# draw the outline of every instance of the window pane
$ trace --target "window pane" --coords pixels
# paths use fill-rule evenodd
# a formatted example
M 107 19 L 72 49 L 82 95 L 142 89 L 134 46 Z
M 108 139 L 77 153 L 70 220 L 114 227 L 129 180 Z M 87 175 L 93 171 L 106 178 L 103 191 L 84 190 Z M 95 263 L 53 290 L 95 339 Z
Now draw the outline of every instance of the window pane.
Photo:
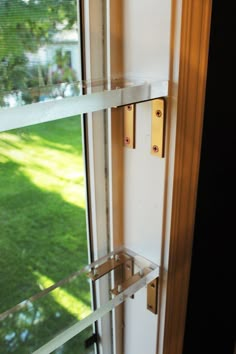
M 94 344 L 90 345 L 91 346 L 86 347 L 85 342 L 86 342 L 88 338 L 92 337 L 93 334 L 92 327 L 89 327 L 79 334 L 54 351 L 53 350 L 52 354 L 93 354 L 95 353 L 94 348 Z
M 0 107 L 10 107 L 45 101 L 79 95 L 80 92 L 79 83 L 81 77 L 78 23 L 77 18 L 77 0 L 64 0 L 60 1 L 56 0 L 4 0 L 0 2 Z
M 79 116 L 5 132 L 0 134 L 0 222 L 1 226 L 0 247 L 0 313 L 5 311 L 86 265 L 88 261 L 85 206 L 85 189 L 81 133 L 81 121 Z M 51 333 L 57 332 L 57 327 L 60 322 L 60 330 L 79 319 L 75 317 L 91 311 L 91 300 L 89 282 L 85 280 L 79 284 L 73 283 L 56 296 L 41 302 L 37 308 L 32 307 L 26 312 L 20 312 L 9 321 L 0 323 L 0 353 L 4 354 L 8 352 L 23 353 L 25 348 L 37 338 L 39 346 L 52 337 Z M 68 353 L 73 353 L 70 343 Z M 86 333 L 90 336 L 91 328 Z M 78 342 L 82 341 L 78 335 Z

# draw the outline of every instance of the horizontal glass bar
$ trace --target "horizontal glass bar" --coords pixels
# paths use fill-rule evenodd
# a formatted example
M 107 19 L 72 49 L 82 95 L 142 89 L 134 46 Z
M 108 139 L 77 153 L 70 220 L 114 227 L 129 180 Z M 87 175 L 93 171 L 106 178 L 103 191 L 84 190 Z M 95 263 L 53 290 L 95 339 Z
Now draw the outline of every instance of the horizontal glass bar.
M 52 352 L 84 330 L 146 285 L 159 276 L 159 267 L 152 262 L 125 248 L 120 248 L 113 252 L 80 270 L 72 274 L 68 277 L 52 285 L 0 315 L 0 341 L 6 349 L 11 336 L 19 337 L 19 340 L 24 341 L 25 347 L 25 352 L 30 352 L 36 354 L 44 354 Z M 96 310 L 92 312 L 86 304 L 86 298 L 82 302 L 83 297 L 80 291 L 83 287 L 84 282 L 89 282 L 107 289 L 107 293 L 104 300 Z M 63 311 L 54 313 L 53 308 L 55 302 L 58 302 L 71 313 L 71 317 L 69 321 L 65 321 L 63 315 Z M 55 334 L 55 327 L 52 334 L 50 330 L 50 320 L 51 316 L 56 316 L 58 324 Z M 70 287 L 76 285 L 78 288 L 78 295 L 70 296 Z
M 81 84 L 84 94 L 75 97 L 71 97 L 49 101 L 40 102 L 31 104 L 9 108 L 0 108 L 0 131 L 4 131 L 63 118 L 80 114 L 98 111 L 110 108 L 153 99 L 160 97 L 166 97 L 168 94 L 168 81 L 157 81 L 151 82 L 132 80 L 119 79 L 119 80 L 83 82 Z

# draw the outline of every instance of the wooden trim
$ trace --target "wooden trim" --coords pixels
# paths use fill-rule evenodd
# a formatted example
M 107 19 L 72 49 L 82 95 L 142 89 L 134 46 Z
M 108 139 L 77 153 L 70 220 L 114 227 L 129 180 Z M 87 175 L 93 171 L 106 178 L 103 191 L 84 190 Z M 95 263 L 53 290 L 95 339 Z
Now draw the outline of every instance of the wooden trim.
M 163 354 L 182 354 L 188 294 L 189 277 L 190 271 L 195 215 L 195 211 L 199 168 L 204 107 L 209 41 L 212 0 L 193 1 L 189 0 L 182 0 L 181 37 L 179 57 L 179 76 L 177 82 L 178 89 L 177 98 L 177 117 L 176 136 L 174 152 L 174 172 L 172 202 L 167 194 L 166 208 L 173 208 L 170 217 L 170 232 L 169 239 L 167 280 L 165 314 L 163 350 L 157 352 Z M 173 147 L 169 146 L 170 152 Z

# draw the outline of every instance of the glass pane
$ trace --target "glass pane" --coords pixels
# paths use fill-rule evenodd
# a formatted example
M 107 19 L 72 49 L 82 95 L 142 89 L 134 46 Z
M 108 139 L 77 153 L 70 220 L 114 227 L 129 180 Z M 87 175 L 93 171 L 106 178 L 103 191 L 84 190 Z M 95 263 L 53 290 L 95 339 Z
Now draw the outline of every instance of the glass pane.
M 15 353 L 32 353 L 49 341 L 57 334 L 62 332 L 69 327 L 75 324 L 87 316 L 91 313 L 90 302 L 90 296 L 86 290 L 88 283 L 86 276 L 77 279 L 53 290 L 48 295 L 46 291 L 44 296 L 38 298 L 38 294 L 25 302 L 20 304 L 10 311 L 9 315 L 1 320 L 0 335 L 1 341 L 0 352 L 1 354 L 10 352 Z M 59 347 L 55 353 L 61 352 L 70 354 L 73 353 L 85 353 L 85 342 L 92 334 L 92 328 L 91 325 L 71 340 Z M 17 309 L 18 307 L 18 311 L 13 311 Z
M 94 348 L 94 344 L 90 345 L 87 347 L 85 343 L 89 337 L 90 338 L 93 334 L 92 328 L 90 325 L 90 327 L 81 332 L 76 336 L 51 353 L 54 354 L 94 354 L 95 352 Z
M 78 11 L 77 0 L 14 0 L 5 0 L 0 2 L 0 107 L 12 107 L 37 102 L 43 102 L 56 99 L 79 95 L 80 91 L 78 84 L 81 78 L 81 72 L 78 23 L 77 16 Z
M 0 245 L 0 313 L 1 313 L 66 277 L 70 274 L 88 263 L 85 204 L 85 189 L 82 147 L 81 124 L 80 116 L 5 132 L 0 134 L 0 222 L 1 226 Z M 0 353 L 27 353 L 26 348 L 31 348 L 31 342 L 40 346 L 51 338 L 51 333 L 62 329 L 80 318 L 82 314 L 91 312 L 91 300 L 89 283 L 86 278 L 78 284 L 75 282 L 67 285 L 64 289 L 37 303 L 29 302 L 26 309 L 19 312 L 14 316 L 9 316 L 7 321 L 0 322 Z M 89 329 L 87 334 L 90 335 L 91 329 Z
M 2 326 L 2 341 L 7 347 L 9 338 L 17 340 L 26 349 L 36 354 L 43 353 L 50 353 L 68 342 L 67 346 L 72 345 L 77 341 L 76 336 L 87 328 L 91 328 L 91 325 L 121 303 L 128 299 L 135 293 L 159 276 L 159 269 L 157 265 L 147 260 L 133 252 L 124 248 L 115 251 L 80 270 L 73 273 L 68 277 L 55 284 L 53 284 L 39 293 L 24 301 L 6 312 L 1 314 L 0 318 Z M 89 299 L 85 290 L 89 284 L 98 287 L 103 288 L 104 295 L 97 309 L 92 312 L 89 304 Z M 22 335 L 25 335 L 26 342 L 22 344 Z M 7 332 L 8 328 L 11 328 L 11 332 Z M 146 303 L 142 305 L 146 308 Z

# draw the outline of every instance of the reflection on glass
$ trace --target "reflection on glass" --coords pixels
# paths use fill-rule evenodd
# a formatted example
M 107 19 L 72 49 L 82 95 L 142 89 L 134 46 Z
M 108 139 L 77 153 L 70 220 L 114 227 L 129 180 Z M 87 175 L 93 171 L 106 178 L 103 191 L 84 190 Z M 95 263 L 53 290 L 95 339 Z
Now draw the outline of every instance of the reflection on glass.
M 90 299 L 87 292 L 88 282 L 85 275 L 62 287 L 56 289 L 40 298 L 36 295 L 16 306 L 20 309 L 16 312 L 13 310 L 11 314 L 1 320 L 0 335 L 1 341 L 0 352 L 1 354 L 9 352 L 16 353 L 32 353 L 53 338 L 57 334 L 86 317 L 91 313 L 90 303 Z M 85 354 L 85 341 L 93 334 L 91 325 L 71 340 L 61 346 L 57 349 L 56 353 L 81 354 Z M 45 284 L 53 284 L 44 276 L 41 282 Z
M 27 329 L 27 342 L 23 344 L 31 352 L 37 354 L 46 353 L 50 353 L 66 344 L 75 343 L 77 335 L 87 329 L 91 332 L 91 326 L 99 319 L 126 300 L 159 276 L 159 267 L 155 264 L 135 253 L 125 248 L 121 248 L 113 252 L 78 271 L 74 272 L 64 279 L 54 284 L 43 275 L 41 282 L 45 282 L 45 289 L 17 305 L 13 308 L 0 314 L 0 319 L 2 326 L 2 338 L 5 345 L 9 348 L 8 339 L 18 339 L 19 344 L 22 342 L 21 333 Z M 104 295 L 101 300 L 99 306 L 92 313 L 88 300 L 84 291 L 89 282 L 95 284 L 103 289 Z M 9 337 L 9 334 L 4 331 L 5 328 L 10 328 L 15 337 Z M 57 308 L 58 303 L 62 308 Z
M 23 300 L 30 297 L 57 282 L 88 263 L 87 254 L 86 220 L 85 213 L 85 195 L 80 116 L 5 132 L 0 134 L 0 223 L 1 227 L 0 242 L 0 314 Z M 42 300 L 35 303 L 29 301 L 26 307 L 15 314 L 0 322 L 0 353 L 31 353 L 31 344 L 43 345 L 46 340 L 51 338 L 51 334 L 77 321 L 91 311 L 91 300 L 88 279 L 84 278 L 79 284 L 71 283 Z M 73 351 L 71 346 L 66 353 L 85 353 L 82 349 Z M 90 336 L 91 328 L 86 332 Z
M 78 84 L 80 80 L 80 62 L 77 13 L 77 0 L 19 0 L 15 1 L 9 0 L 0 1 L 0 107 L 12 107 L 36 102 L 40 102 L 72 96 L 78 95 L 80 91 Z
M 88 338 L 91 338 L 93 334 L 92 327 L 89 328 L 83 331 L 78 335 L 73 338 L 69 341 L 64 344 L 51 353 L 54 354 L 65 354 L 63 353 L 70 354 L 93 354 L 95 353 L 93 344 L 86 344 L 88 340 Z

